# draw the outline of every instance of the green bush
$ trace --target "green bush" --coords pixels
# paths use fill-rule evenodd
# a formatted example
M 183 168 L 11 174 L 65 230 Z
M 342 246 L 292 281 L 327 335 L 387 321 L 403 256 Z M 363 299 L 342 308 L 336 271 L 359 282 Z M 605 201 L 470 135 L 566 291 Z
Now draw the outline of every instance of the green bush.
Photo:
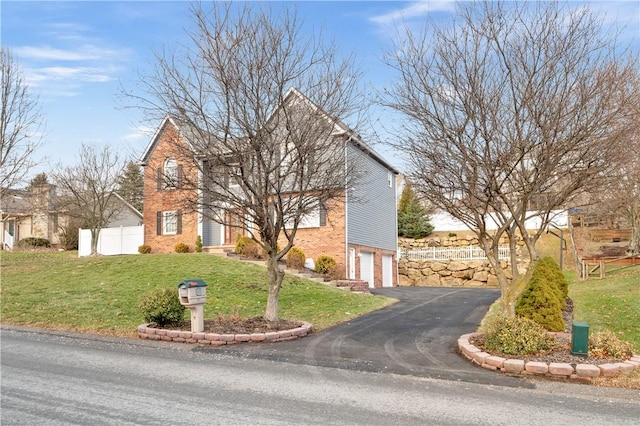
M 203 248 L 202 239 L 200 235 L 199 234 L 196 238 L 195 243 L 195 251 L 199 253 L 202 252 Z
M 632 345 L 628 342 L 621 341 L 612 331 L 605 331 L 603 332 L 595 333 L 590 336 L 588 346 L 588 350 L 589 356 L 596 358 L 611 358 L 623 360 L 632 357 Z
M 486 349 L 492 351 L 497 351 L 504 354 L 515 355 L 537 354 L 554 348 L 555 344 L 554 338 L 547 333 L 541 326 L 529 319 L 520 317 L 507 317 L 503 315 L 499 315 L 489 320 L 486 326 L 485 342 L 484 344 Z
M 141 297 L 139 303 L 139 308 L 145 321 L 156 325 L 160 327 L 178 325 L 182 323 L 184 318 L 185 307 L 180 304 L 177 289 L 163 288 L 156 288 L 148 294 Z
M 539 260 L 539 261 L 534 272 L 543 277 L 558 290 L 561 304 L 564 308 L 568 294 L 568 282 L 559 266 L 553 258 L 547 256 Z
M 515 309 L 516 315 L 529 319 L 540 325 L 547 330 L 552 331 L 563 331 L 565 327 L 564 321 L 562 315 L 562 307 L 558 298 L 558 294 L 552 285 L 548 284 L 544 279 L 534 274 L 528 285 L 519 297 Z
M 51 245 L 49 240 L 45 238 L 29 237 L 20 240 L 16 245 L 17 247 L 22 248 L 33 248 L 40 247 L 49 248 Z
M 259 248 L 257 243 L 251 238 L 247 236 L 240 236 L 236 243 L 235 249 L 235 253 L 239 254 L 251 259 L 259 258 Z
M 188 245 L 182 242 L 181 242 L 174 244 L 174 251 L 177 253 L 188 253 L 190 249 Z
M 138 247 L 138 252 L 141 254 L 147 254 L 151 253 L 152 248 L 148 245 L 144 244 Z
M 315 272 L 322 274 L 328 274 L 335 267 L 336 263 L 335 259 L 328 255 L 320 255 L 315 261 Z
M 289 251 L 286 256 L 286 263 L 288 268 L 295 269 L 303 269 L 306 260 L 305 253 L 300 249 L 296 247 L 292 247 Z

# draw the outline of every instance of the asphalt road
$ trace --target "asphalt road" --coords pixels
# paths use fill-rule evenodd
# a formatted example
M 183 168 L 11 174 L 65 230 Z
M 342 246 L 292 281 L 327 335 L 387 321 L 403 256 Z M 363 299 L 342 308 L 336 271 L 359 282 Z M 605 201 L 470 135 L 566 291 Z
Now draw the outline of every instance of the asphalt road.
M 554 425 L 558 424 L 637 425 L 640 417 L 640 402 L 637 392 L 615 392 L 587 386 L 543 384 L 534 389 L 507 387 L 384 373 L 375 373 L 242 357 L 198 350 L 189 345 L 87 336 L 64 333 L 32 332 L 3 328 L 1 336 L 1 402 L 0 424 L 5 425 L 116 425 L 147 424 L 151 425 L 208 424 L 278 425 L 282 424 L 397 425 L 441 424 L 446 425 L 482 424 L 491 425 Z
M 485 370 L 474 365 L 459 355 L 456 342 L 461 335 L 476 330 L 488 308 L 499 296 L 499 291 L 494 289 L 449 288 L 435 287 L 396 287 L 372 290 L 376 294 L 381 294 L 399 300 L 394 305 L 298 340 L 270 345 L 236 345 L 222 348 L 200 347 L 194 350 L 206 353 L 224 353 L 247 358 L 272 360 L 309 365 L 324 366 L 362 371 L 379 372 L 515 387 L 531 387 L 530 383 L 518 377 L 510 377 Z

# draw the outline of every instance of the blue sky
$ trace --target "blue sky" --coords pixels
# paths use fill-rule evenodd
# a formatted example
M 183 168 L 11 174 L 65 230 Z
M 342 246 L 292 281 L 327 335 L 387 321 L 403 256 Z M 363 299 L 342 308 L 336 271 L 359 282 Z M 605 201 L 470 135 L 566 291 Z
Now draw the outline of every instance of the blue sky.
M 139 157 L 155 130 L 142 120 L 142 114 L 136 110 L 122 108 L 122 102 L 117 99 L 120 86 L 133 89 L 139 74 L 149 73 L 153 66 L 153 52 L 186 40 L 185 29 L 191 25 L 187 1 L 74 1 L 70 2 L 48 1 L 42 2 L 1 0 L 0 5 L 1 43 L 12 50 L 14 57 L 21 65 L 32 90 L 39 96 L 46 124 L 46 130 L 39 156 L 48 160 L 32 173 L 49 170 L 58 163 L 74 165 L 81 143 L 108 144 L 134 160 Z M 298 2 L 298 11 L 308 28 L 323 26 L 327 35 L 333 38 L 347 51 L 355 51 L 364 69 L 364 80 L 379 89 L 390 82 L 390 73 L 379 60 L 395 32 L 395 25 L 403 22 L 419 28 L 428 17 L 437 21 L 450 19 L 455 6 L 451 1 L 407 2 L 403 1 Z M 606 14 L 605 23 L 624 27 L 623 40 L 632 40 L 636 47 L 640 44 L 640 1 L 593 1 L 589 6 L 598 13 Z M 295 3 L 279 2 L 278 7 L 292 7 Z M 385 154 L 385 146 L 377 146 L 377 150 Z M 578 7 L 584 3 L 570 3 Z

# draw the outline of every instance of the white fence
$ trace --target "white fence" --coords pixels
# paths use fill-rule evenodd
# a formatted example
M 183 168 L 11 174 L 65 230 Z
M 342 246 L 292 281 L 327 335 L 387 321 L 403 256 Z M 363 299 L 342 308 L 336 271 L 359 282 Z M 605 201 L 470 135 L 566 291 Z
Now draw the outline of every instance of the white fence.
M 138 247 L 144 243 L 144 226 L 134 226 L 130 227 L 110 228 L 101 228 L 98 239 L 97 252 L 102 255 L 138 254 Z M 80 229 L 79 238 L 78 255 L 79 257 L 91 255 L 91 231 L 86 229 Z
M 6 248 L 7 247 L 10 251 L 13 247 L 14 243 L 14 237 L 8 232 L 10 231 L 5 230 L 3 236 L 3 242 Z
M 486 260 L 487 258 L 483 249 L 476 246 L 469 246 L 467 247 L 434 247 L 422 249 L 415 249 L 411 250 L 403 249 L 399 249 L 399 255 L 401 259 L 416 260 L 428 260 L 432 261 L 441 260 Z M 502 246 L 498 248 L 499 255 L 499 259 L 509 260 L 510 256 L 510 248 L 507 246 Z

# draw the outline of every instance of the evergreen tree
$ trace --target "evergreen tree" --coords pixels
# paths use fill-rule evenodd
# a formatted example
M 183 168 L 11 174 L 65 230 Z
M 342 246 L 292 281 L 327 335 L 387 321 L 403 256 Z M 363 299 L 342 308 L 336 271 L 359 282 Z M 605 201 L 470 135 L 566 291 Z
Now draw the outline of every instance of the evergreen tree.
M 398 235 L 410 238 L 418 239 L 427 236 L 433 231 L 433 227 L 430 222 L 430 219 L 424 207 L 418 199 L 409 182 L 406 182 L 405 186 L 401 195 L 398 208 Z
M 33 178 L 32 179 L 29 184 L 29 187 L 32 187 L 41 185 L 49 183 L 48 180 L 48 176 L 43 172 L 42 172 L 38 174 Z
M 118 179 L 118 194 L 138 210 L 142 212 L 143 204 L 143 175 L 139 166 L 132 161 L 129 161 L 126 166 L 122 174 Z

